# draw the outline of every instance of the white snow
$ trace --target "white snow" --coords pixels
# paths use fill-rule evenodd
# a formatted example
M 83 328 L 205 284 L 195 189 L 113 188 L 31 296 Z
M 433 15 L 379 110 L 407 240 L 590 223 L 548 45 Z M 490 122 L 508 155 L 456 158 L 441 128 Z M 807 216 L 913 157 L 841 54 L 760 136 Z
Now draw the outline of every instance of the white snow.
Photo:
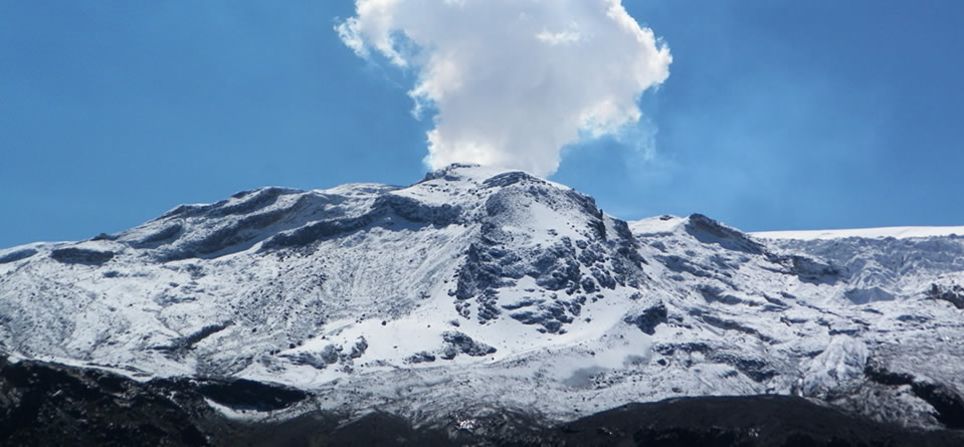
M 663 216 L 647 218 L 635 221 L 630 223 L 631 230 L 636 234 L 669 233 L 675 231 L 680 225 L 685 224 L 685 218 L 675 216 L 665 215 Z
M 899 239 L 953 236 L 964 236 L 964 226 L 907 226 L 905 227 L 891 227 L 848 229 L 824 230 L 780 231 L 771 231 L 755 232 L 749 233 L 756 237 L 766 239 L 794 239 L 803 240 L 826 239 L 837 239 L 854 237 L 861 238 L 895 238 Z

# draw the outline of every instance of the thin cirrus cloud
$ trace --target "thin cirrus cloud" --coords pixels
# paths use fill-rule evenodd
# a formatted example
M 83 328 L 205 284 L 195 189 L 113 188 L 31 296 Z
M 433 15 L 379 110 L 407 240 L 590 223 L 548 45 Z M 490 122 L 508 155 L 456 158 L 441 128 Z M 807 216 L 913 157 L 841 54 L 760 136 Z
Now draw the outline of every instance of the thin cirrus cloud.
M 643 92 L 667 80 L 672 57 L 667 46 L 627 13 L 619 0 L 356 0 L 356 15 L 339 23 L 335 28 L 343 42 L 359 56 L 367 59 L 376 53 L 400 69 L 413 71 L 417 79 L 409 94 L 415 102 L 416 115 L 432 110 L 434 128 L 427 133 L 428 153 L 424 161 L 435 169 L 459 161 L 523 170 L 540 175 L 552 174 L 558 168 L 562 147 L 582 140 L 617 133 L 643 118 L 637 100 Z

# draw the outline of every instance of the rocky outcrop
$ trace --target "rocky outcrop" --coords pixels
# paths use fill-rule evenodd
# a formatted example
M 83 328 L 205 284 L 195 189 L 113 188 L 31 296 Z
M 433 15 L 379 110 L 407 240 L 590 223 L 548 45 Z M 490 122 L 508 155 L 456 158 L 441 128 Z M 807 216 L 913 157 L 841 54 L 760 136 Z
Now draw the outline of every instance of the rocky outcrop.
M 10 363 L 0 358 L 0 445 L 211 445 L 210 441 L 204 432 L 201 421 L 216 414 L 203 401 L 202 396 L 174 383 L 159 386 L 151 383 L 143 384 L 108 373 L 92 370 L 83 370 L 35 362 Z
M 951 385 L 937 382 L 924 378 L 917 377 L 909 373 L 891 371 L 883 363 L 871 358 L 867 363 L 864 371 L 868 379 L 883 385 L 892 386 L 908 385 L 915 395 L 929 404 L 934 408 L 938 420 L 947 427 L 953 429 L 964 429 L 964 395 Z
M 25 249 L 15 250 L 4 255 L 0 257 L 0 264 L 3 264 L 15 262 L 28 258 L 36 254 L 37 249 Z
M 724 225 L 715 220 L 701 214 L 692 214 L 688 219 L 686 226 L 686 231 L 699 241 L 706 244 L 716 244 L 728 250 L 741 251 L 750 254 L 763 254 L 765 250 L 763 245 L 739 231 Z
M 964 309 L 964 287 L 956 284 L 949 286 L 942 286 L 937 284 L 933 284 L 926 294 L 927 298 L 937 300 L 942 300 L 950 303 L 958 309 Z
M 655 334 L 655 328 L 659 325 L 667 322 L 668 313 L 667 308 L 664 303 L 659 302 L 635 314 L 625 317 L 624 321 L 635 326 L 645 333 L 649 335 Z
M 52 259 L 65 264 L 79 264 L 95 266 L 104 264 L 112 259 L 115 254 L 111 251 L 101 251 L 97 250 L 73 247 L 53 249 L 50 255 Z
M 466 334 L 456 331 L 448 331 L 441 334 L 446 345 L 443 349 L 441 357 L 448 360 L 455 358 L 456 355 L 463 354 L 476 357 L 491 354 L 496 352 L 496 348 L 474 340 Z

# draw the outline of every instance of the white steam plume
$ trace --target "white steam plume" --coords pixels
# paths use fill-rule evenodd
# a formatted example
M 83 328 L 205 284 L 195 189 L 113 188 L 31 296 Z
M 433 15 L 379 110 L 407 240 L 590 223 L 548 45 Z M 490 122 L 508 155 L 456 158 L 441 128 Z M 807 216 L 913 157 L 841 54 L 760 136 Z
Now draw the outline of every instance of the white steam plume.
M 638 122 L 641 116 L 637 101 L 642 92 L 667 80 L 672 59 L 669 49 L 655 38 L 651 29 L 642 27 L 625 11 L 620 0 L 356 0 L 356 15 L 335 27 L 344 43 L 364 59 L 377 52 L 399 67 L 414 70 L 418 80 L 409 93 L 416 103 L 416 115 L 428 106 L 435 109 L 434 129 L 428 132 L 428 164 L 435 169 L 458 161 L 526 170 L 538 175 L 549 175 L 557 169 L 562 148 L 587 136 L 597 138 Z

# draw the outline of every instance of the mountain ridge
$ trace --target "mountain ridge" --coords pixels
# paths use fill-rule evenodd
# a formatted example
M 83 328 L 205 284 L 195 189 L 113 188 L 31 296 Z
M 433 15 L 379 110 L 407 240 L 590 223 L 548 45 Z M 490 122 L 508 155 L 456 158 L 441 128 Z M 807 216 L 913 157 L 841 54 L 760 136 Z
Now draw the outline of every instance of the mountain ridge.
M 356 412 L 376 407 L 420 424 L 460 416 L 476 407 L 522 408 L 558 422 L 624 404 L 685 396 L 783 394 L 815 399 L 877 420 L 921 427 L 964 427 L 958 412 L 964 407 L 961 350 L 952 342 L 964 334 L 959 303 L 964 303 L 964 239 L 948 236 L 913 238 L 770 239 L 746 234 L 700 214 L 626 222 L 603 213 L 590 196 L 529 174 L 455 164 L 406 187 L 362 183 L 309 191 L 272 187 L 243 191 L 214 204 L 182 205 L 130 230 L 73 243 L 35 243 L 0 251 L 0 348 L 12 358 L 51 360 L 80 367 L 103 368 L 138 379 L 187 377 L 276 383 L 307 391 L 313 398 L 272 413 L 292 417 L 311 408 Z

